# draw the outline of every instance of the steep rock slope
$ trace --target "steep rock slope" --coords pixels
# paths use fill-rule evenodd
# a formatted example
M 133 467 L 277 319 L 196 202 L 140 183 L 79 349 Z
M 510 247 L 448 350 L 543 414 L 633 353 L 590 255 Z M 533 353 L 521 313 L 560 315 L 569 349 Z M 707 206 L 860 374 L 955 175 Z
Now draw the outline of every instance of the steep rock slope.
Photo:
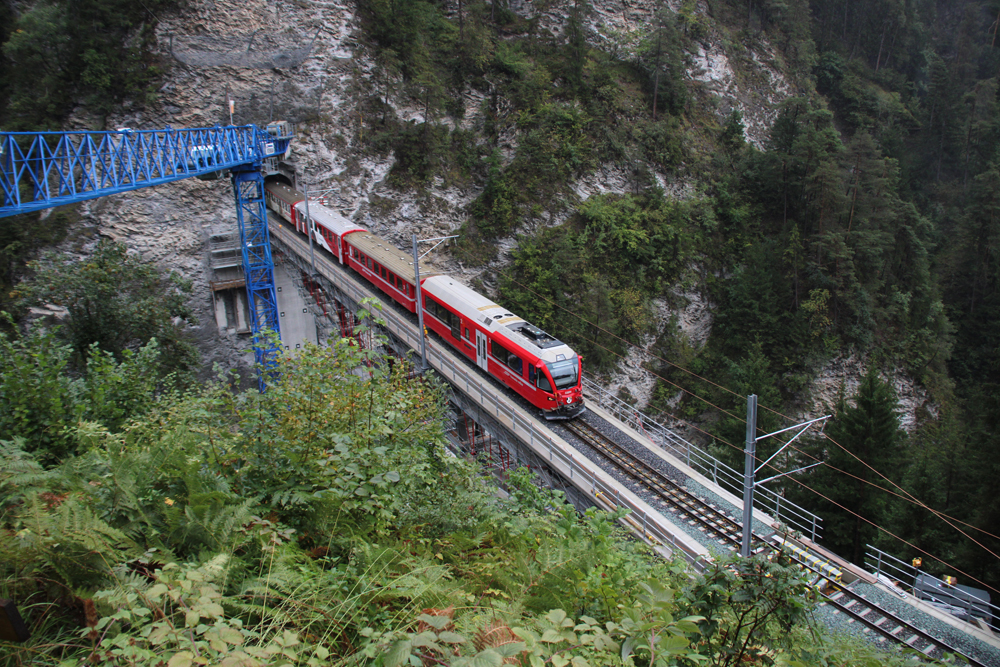
M 160 54 L 172 66 L 162 86 L 158 104 L 112 121 L 115 125 L 142 128 L 203 126 L 229 123 L 227 99 L 235 100 L 234 123 L 261 123 L 285 117 L 297 123 L 292 156 L 301 183 L 326 192 L 331 206 L 405 248 L 411 235 L 434 236 L 452 232 L 466 219 L 465 208 L 479 193 L 435 182 L 425 191 L 399 191 L 386 181 L 394 157 L 373 158 L 356 149 L 367 128 L 358 101 L 361 92 L 374 87 L 372 56 L 360 43 L 354 3 L 349 0 L 248 0 L 192 0 L 182 14 L 162 19 L 157 30 Z M 206 246 L 209 229 L 235 228 L 235 212 L 229 183 L 192 181 L 98 200 L 85 206 L 85 216 L 100 234 L 121 240 L 145 256 L 194 280 L 197 323 L 193 328 L 207 362 L 231 366 L 251 360 L 244 341 L 217 332 L 212 312 Z M 765 42 L 730 55 L 720 35 L 710 30 L 688 55 L 686 79 L 723 119 L 733 109 L 742 112 L 748 141 L 762 147 L 780 102 L 795 89 L 782 75 L 780 55 Z M 623 54 L 633 53 L 659 1 L 596 0 L 587 25 L 589 41 L 602 48 Z M 661 305 L 658 309 L 660 330 L 675 317 L 694 346 L 704 344 L 711 327 L 711 307 L 696 289 L 679 294 L 688 305 L 677 312 Z M 642 366 L 646 355 L 635 350 L 609 385 L 614 390 L 625 385 L 641 405 L 647 402 L 655 380 Z M 597 193 L 627 191 L 628 179 L 607 165 L 580 179 L 571 189 L 578 203 Z M 500 240 L 501 253 L 493 265 L 473 271 L 442 253 L 430 259 L 467 282 L 477 277 L 487 288 L 517 242 L 509 238 Z M 816 410 L 856 364 L 839 360 L 823 371 Z M 466 94 L 462 128 L 473 129 L 483 126 L 483 94 L 472 91 Z M 656 173 L 656 179 L 671 196 L 688 197 L 697 181 L 694 174 L 670 177 Z M 557 37 L 564 29 L 567 7 L 551 2 L 539 18 L 541 27 Z M 400 119 L 422 121 L 422 110 L 401 96 L 389 100 Z M 537 11 L 532 2 L 512 0 L 509 8 L 529 19 Z M 505 137 L 507 155 L 513 155 L 517 134 Z M 543 218 L 543 224 L 559 224 L 564 215 Z M 695 10 L 705 18 L 707 7 L 701 2 Z

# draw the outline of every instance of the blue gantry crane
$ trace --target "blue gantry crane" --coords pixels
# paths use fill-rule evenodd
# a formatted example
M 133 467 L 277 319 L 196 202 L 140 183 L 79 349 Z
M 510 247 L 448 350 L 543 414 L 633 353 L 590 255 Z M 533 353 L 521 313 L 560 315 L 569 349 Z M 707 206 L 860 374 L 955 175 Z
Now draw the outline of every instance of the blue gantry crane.
M 233 185 L 256 360 L 261 369 L 266 368 L 276 348 L 266 340 L 266 330 L 280 334 L 261 168 L 265 161 L 285 154 L 292 138 L 287 122 L 276 122 L 262 129 L 254 125 L 191 129 L 135 130 L 124 128 L 111 132 L 0 132 L 0 217 L 24 213 L 195 177 L 210 179 L 230 172 Z M 262 390 L 266 379 L 263 371 L 260 376 Z

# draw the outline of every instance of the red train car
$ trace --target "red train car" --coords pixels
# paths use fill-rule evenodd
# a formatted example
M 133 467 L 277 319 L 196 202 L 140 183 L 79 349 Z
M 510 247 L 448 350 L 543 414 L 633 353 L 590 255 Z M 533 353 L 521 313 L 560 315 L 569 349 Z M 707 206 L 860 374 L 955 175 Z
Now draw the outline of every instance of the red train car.
M 341 264 L 346 263 L 345 250 L 343 239 L 348 234 L 368 231 L 364 228 L 351 222 L 343 216 L 316 201 L 309 201 L 309 212 L 313 220 L 315 231 L 314 241 L 321 247 L 337 257 Z M 279 183 L 266 183 L 265 188 L 265 201 L 268 207 L 293 224 L 298 232 L 308 235 L 305 198 L 303 194 L 286 185 Z
M 570 347 L 450 277 L 433 271 L 422 263 L 420 270 L 425 324 L 466 357 L 537 407 L 547 419 L 570 419 L 585 411 L 582 393 L 582 360 Z M 316 242 L 410 312 L 416 312 L 416 295 L 412 257 L 323 205 L 310 201 L 309 212 L 316 226 Z M 303 194 L 283 184 L 269 183 L 264 187 L 267 205 L 302 233 L 307 233 Z
M 437 275 L 421 281 L 424 300 L 425 324 L 480 367 L 501 381 L 541 410 L 546 419 L 569 419 L 581 414 L 585 408 L 582 393 L 582 360 L 570 347 L 447 275 Z
M 344 237 L 345 253 L 345 262 L 367 280 L 384 292 L 411 312 L 416 312 L 415 274 L 412 257 L 397 248 L 390 243 L 367 232 L 352 235 Z M 421 284 L 424 279 L 439 274 L 421 262 Z

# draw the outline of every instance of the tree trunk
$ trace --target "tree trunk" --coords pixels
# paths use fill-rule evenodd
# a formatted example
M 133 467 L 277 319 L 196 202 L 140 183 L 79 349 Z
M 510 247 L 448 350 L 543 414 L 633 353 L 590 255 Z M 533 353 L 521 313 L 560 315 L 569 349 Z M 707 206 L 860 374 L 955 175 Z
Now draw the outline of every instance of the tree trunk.
M 879 70 L 881 62 L 881 56 L 885 38 L 886 30 L 888 24 L 884 23 L 877 57 L 875 69 L 876 74 Z
M 658 92 L 658 88 L 660 73 L 661 45 L 662 37 L 662 25 L 659 20 L 659 13 L 658 15 L 658 20 L 657 43 L 655 64 L 654 87 L 653 114 L 653 122 L 657 122 Z

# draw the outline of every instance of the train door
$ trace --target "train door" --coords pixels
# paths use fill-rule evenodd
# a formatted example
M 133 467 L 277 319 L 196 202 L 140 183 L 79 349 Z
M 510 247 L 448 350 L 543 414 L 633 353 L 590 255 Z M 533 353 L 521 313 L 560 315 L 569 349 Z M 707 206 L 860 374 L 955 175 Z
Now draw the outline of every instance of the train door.
M 477 354 L 477 365 L 484 370 L 488 372 L 488 338 L 482 331 L 476 330 Z

